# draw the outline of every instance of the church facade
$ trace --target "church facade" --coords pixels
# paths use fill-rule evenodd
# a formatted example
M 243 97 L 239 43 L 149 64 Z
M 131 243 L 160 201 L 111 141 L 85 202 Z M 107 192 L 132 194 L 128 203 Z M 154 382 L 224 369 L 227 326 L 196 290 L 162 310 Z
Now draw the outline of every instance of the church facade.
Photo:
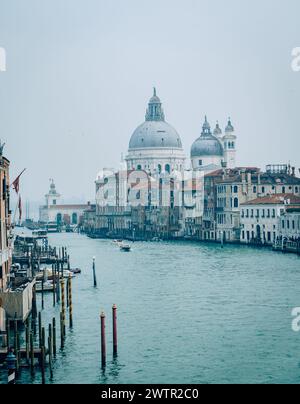
M 193 222 L 203 214 L 204 204 L 204 175 L 215 170 L 235 166 L 236 150 L 236 136 L 230 119 L 223 135 L 218 122 L 213 133 L 206 117 L 203 125 L 201 134 L 192 145 L 189 160 L 185 154 L 180 135 L 166 120 L 161 101 L 155 90 L 149 102 L 144 121 L 133 133 L 129 142 L 128 152 L 125 159 L 121 164 L 121 170 L 115 172 L 111 170 L 104 171 L 99 174 L 96 181 L 96 232 L 106 235 L 116 236 L 121 235 L 128 237 L 146 234 L 150 237 L 178 237 L 184 235 L 187 223 Z

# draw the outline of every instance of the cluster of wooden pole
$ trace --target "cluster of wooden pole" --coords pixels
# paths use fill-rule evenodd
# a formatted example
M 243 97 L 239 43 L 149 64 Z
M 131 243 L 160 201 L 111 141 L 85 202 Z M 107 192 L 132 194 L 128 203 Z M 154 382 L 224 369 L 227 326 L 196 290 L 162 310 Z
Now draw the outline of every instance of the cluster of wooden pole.
M 101 332 L 101 362 L 102 368 L 106 368 L 106 317 L 104 312 L 102 312 L 100 316 Z M 113 338 L 113 356 L 116 357 L 118 352 L 117 328 L 117 306 L 114 304 L 112 308 L 112 316 Z
M 42 379 L 42 384 L 46 384 L 46 377 L 45 373 L 46 363 L 46 357 L 48 356 L 49 373 L 51 380 L 53 377 L 53 360 L 56 355 L 57 350 L 56 345 L 56 321 L 55 316 L 52 320 L 52 323 L 48 324 L 48 338 L 46 341 L 45 332 L 45 327 L 42 326 L 42 317 L 40 312 L 38 317 L 39 325 L 38 323 L 39 335 L 39 361 L 41 369 Z M 34 356 L 31 355 L 30 364 L 32 372 L 34 372 Z M 33 344 L 33 337 L 31 341 L 30 339 L 30 344 Z
M 14 370 L 14 375 L 19 372 L 21 367 L 29 367 L 33 376 L 35 374 L 36 358 L 38 358 L 42 377 L 42 383 L 45 384 L 46 377 L 45 373 L 47 355 L 49 359 L 48 361 L 51 379 L 53 377 L 52 364 L 53 360 L 53 356 L 56 356 L 56 327 L 55 318 L 53 318 L 52 324 L 49 324 L 48 331 L 48 344 L 46 344 L 45 329 L 42 325 L 42 315 L 40 311 L 38 314 L 38 347 L 35 347 L 34 342 L 34 337 L 36 333 L 36 328 L 32 326 L 33 322 L 30 322 L 28 318 L 25 322 L 25 348 L 21 348 L 20 343 L 20 335 L 16 315 L 13 324 L 14 333 L 13 338 L 13 347 L 11 343 L 11 322 L 7 321 L 7 343 L 8 357 L 13 354 L 14 360 L 14 369 L 11 367 L 8 368 L 8 379 L 12 384 L 11 380 L 12 370 Z M 25 362 L 21 362 L 23 358 L 25 358 Z M 15 375 L 14 377 L 13 383 L 15 383 Z
M 36 285 L 34 285 L 32 293 L 32 305 L 31 322 L 28 318 L 25 323 L 25 348 L 20 348 L 20 335 L 18 327 L 17 314 L 15 315 L 15 319 L 12 321 L 7 320 L 7 346 L 8 380 L 10 384 L 15 383 L 15 375 L 22 366 L 29 367 L 34 375 L 37 363 L 36 358 L 40 367 L 42 379 L 42 383 L 46 384 L 46 368 L 48 364 L 50 378 L 53 378 L 53 361 L 57 354 L 57 324 L 55 316 L 48 326 L 48 336 L 46 340 L 45 328 L 42 323 L 42 313 L 37 310 Z M 66 330 L 66 306 L 69 311 L 69 327 L 73 328 L 72 276 L 70 275 L 65 284 L 64 277 L 64 267 L 66 263 L 70 270 L 70 258 L 65 247 L 63 247 L 57 252 L 56 248 L 49 247 L 45 249 L 36 248 L 34 254 L 32 250 L 29 255 L 33 269 L 33 257 L 35 257 L 37 267 L 40 268 L 40 257 L 47 251 L 52 261 L 53 299 L 53 307 L 57 304 L 61 303 L 60 321 L 60 329 L 61 349 L 63 349 L 65 344 Z M 44 277 L 42 283 L 41 308 L 43 311 L 45 307 L 44 292 Z M 34 342 L 38 331 L 38 347 Z M 12 324 L 14 334 L 12 335 L 12 328 Z

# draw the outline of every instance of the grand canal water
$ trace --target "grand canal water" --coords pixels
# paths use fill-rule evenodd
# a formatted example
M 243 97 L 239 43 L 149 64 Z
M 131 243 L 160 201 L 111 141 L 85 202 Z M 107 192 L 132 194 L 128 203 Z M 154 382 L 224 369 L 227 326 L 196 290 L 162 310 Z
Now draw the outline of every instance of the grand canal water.
M 285 255 L 266 250 L 235 246 L 206 245 L 186 242 L 134 243 L 132 253 L 123 253 L 109 240 L 92 240 L 77 234 L 50 235 L 50 245 L 67 245 L 71 258 L 73 267 L 81 267 L 83 272 L 73 282 L 74 318 L 74 329 L 67 332 L 66 347 L 58 356 L 54 366 L 54 378 L 50 383 L 300 383 L 300 334 L 294 333 L 291 327 L 291 310 L 300 305 L 300 259 L 293 255 Z M 100 369 L 100 337 L 99 314 L 102 309 L 107 313 L 108 363 L 105 373 Z M 111 308 L 113 303 L 118 304 L 119 354 L 117 360 L 112 357 Z M 46 325 L 55 313 L 58 319 L 59 309 L 52 309 L 52 294 L 47 299 L 43 318 Z M 39 371 L 33 380 L 28 371 L 23 370 L 18 383 L 41 383 Z M 91 264 L 93 255 L 96 257 L 98 288 L 93 287 Z M 1 370 L 1 382 L 5 382 L 6 374 Z

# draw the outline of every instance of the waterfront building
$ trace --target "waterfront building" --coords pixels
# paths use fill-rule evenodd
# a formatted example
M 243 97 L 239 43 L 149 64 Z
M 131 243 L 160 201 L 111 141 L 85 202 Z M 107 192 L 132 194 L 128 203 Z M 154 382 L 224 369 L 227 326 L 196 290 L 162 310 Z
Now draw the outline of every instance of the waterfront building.
M 281 217 L 278 221 L 278 236 L 281 238 L 300 242 L 300 204 L 293 204 L 286 206 L 285 211 Z
M 96 205 L 94 204 L 90 204 L 89 206 L 83 213 L 82 229 L 84 233 L 89 233 L 91 234 L 95 232 L 96 224 Z
M 89 208 L 89 204 L 64 204 L 60 203 L 61 195 L 57 192 L 54 180 L 51 180 L 50 188 L 49 192 L 45 196 L 45 205 L 41 206 L 39 212 L 39 221 L 46 224 L 55 223 L 58 227 L 63 226 L 77 226 L 81 224 L 83 220 L 84 211 Z
M 274 194 L 270 195 L 264 196 L 241 204 L 241 237 L 240 239 L 242 243 L 254 243 L 268 245 L 273 245 L 280 236 L 280 222 L 284 227 L 285 223 L 284 216 L 288 207 L 291 207 L 296 204 L 300 204 L 300 197 L 292 194 Z
M 240 241 L 241 236 L 240 232 L 241 228 L 240 221 L 240 206 L 244 203 L 264 196 L 276 194 L 288 194 L 300 196 L 300 179 L 295 176 L 295 170 L 289 170 L 287 166 L 282 166 L 283 170 L 278 170 L 279 165 L 267 166 L 266 172 L 262 172 L 259 168 L 244 167 L 231 170 L 224 170 L 223 176 L 216 181 L 216 222 L 217 240 L 222 240 L 232 242 Z
M 9 172 L 10 161 L 3 156 L 3 145 L 0 143 L 0 227 L 1 225 L 0 232 L 0 348 L 4 343 L 6 328 L 6 313 L 4 308 L 5 304 L 3 300 L 3 294 L 7 292 L 9 285 L 9 277 L 11 268 L 12 258 L 11 229 L 10 193 L 9 190 L 10 185 Z

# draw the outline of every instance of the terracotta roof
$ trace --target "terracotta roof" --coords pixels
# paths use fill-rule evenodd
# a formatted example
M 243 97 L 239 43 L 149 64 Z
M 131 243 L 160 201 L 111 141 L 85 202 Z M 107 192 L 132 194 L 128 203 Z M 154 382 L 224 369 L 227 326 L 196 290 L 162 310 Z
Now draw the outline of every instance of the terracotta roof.
M 205 178 L 208 177 L 215 177 L 222 176 L 223 172 L 223 169 L 218 169 L 220 170 L 217 170 L 207 174 L 205 174 Z
M 270 195 L 252 200 L 245 203 L 241 204 L 242 206 L 251 205 L 268 205 L 272 204 L 276 205 L 280 205 L 289 204 L 287 205 L 294 204 L 300 204 L 300 197 L 297 196 L 293 194 L 272 194 L 274 195 Z

